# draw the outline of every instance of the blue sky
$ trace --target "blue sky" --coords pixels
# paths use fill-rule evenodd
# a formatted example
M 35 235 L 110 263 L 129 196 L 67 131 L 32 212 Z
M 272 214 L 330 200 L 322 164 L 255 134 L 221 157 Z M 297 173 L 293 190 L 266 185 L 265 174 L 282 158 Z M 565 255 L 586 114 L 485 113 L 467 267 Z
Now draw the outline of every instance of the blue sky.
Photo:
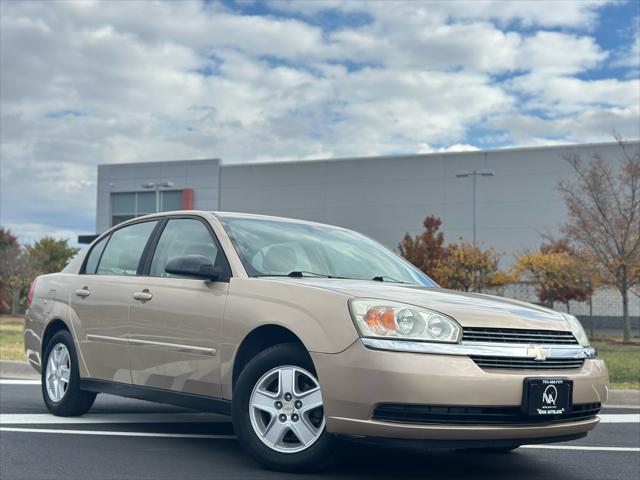
M 0 221 L 27 243 L 47 234 L 71 238 L 94 231 L 97 164 L 105 163 L 219 157 L 226 163 L 461 150 L 502 147 L 609 141 L 614 130 L 628 138 L 640 138 L 640 2 L 539 1 L 363 2 L 359 0 L 226 2 L 152 2 L 146 1 L 0 2 Z

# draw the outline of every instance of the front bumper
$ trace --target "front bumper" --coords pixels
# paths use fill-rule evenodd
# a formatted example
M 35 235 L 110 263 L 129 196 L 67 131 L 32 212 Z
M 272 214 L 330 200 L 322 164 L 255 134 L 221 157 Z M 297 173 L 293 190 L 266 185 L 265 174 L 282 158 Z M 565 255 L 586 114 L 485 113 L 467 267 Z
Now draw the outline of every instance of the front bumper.
M 552 370 L 483 370 L 467 356 L 446 355 L 370 350 L 359 340 L 339 354 L 311 353 L 322 387 L 327 430 L 332 433 L 358 436 L 434 440 L 538 439 L 581 435 L 592 429 L 599 421 L 597 417 L 579 420 L 530 424 L 487 425 L 419 424 L 373 420 L 374 409 L 381 404 L 398 404 L 458 406 L 498 406 L 511 407 L 520 406 L 522 399 L 523 379 L 527 377 L 563 377 L 573 380 L 573 404 L 592 404 L 605 402 L 608 390 L 608 373 L 603 361 L 598 359 L 586 359 L 580 369 Z

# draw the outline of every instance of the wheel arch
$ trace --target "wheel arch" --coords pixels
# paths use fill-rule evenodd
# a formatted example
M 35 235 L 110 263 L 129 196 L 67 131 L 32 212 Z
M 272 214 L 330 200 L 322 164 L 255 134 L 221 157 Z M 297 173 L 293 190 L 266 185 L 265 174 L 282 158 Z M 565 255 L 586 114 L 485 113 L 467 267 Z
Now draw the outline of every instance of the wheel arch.
M 232 373 L 232 389 L 235 384 L 240 374 L 249 361 L 259 353 L 264 350 L 275 345 L 285 343 L 296 343 L 303 347 L 308 354 L 308 350 L 304 343 L 294 332 L 285 327 L 275 324 L 266 324 L 255 328 L 245 337 L 239 346 L 234 357 Z M 312 363 L 311 355 L 309 357 Z
M 44 330 L 42 338 L 41 354 L 41 358 L 44 358 L 44 354 L 48 344 L 51 338 L 57 333 L 62 330 L 67 330 L 75 341 L 71 328 L 60 318 L 56 318 L 48 322 Z

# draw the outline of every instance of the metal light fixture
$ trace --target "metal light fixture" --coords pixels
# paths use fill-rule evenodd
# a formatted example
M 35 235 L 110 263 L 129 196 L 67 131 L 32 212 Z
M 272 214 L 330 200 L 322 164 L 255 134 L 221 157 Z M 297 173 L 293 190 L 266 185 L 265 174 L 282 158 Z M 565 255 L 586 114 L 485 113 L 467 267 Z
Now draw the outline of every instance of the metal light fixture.
M 483 170 L 460 171 L 456 173 L 456 177 L 461 178 L 472 177 L 473 191 L 473 245 L 476 246 L 476 193 L 477 189 L 476 184 L 476 180 L 478 176 L 489 177 L 494 176 L 495 172 L 492 170 L 488 170 Z

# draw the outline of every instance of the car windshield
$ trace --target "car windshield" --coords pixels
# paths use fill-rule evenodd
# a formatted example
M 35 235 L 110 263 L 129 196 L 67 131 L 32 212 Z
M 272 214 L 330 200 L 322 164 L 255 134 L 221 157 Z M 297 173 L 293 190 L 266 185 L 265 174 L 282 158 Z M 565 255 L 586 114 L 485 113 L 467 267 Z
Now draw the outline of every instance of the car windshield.
M 265 218 L 256 218 L 228 215 L 219 215 L 219 219 L 231 240 L 249 276 L 277 276 L 345 278 L 395 283 L 404 283 L 427 286 L 437 286 L 434 282 L 413 266 L 381 245 L 365 236 L 349 230 L 323 225 Z

